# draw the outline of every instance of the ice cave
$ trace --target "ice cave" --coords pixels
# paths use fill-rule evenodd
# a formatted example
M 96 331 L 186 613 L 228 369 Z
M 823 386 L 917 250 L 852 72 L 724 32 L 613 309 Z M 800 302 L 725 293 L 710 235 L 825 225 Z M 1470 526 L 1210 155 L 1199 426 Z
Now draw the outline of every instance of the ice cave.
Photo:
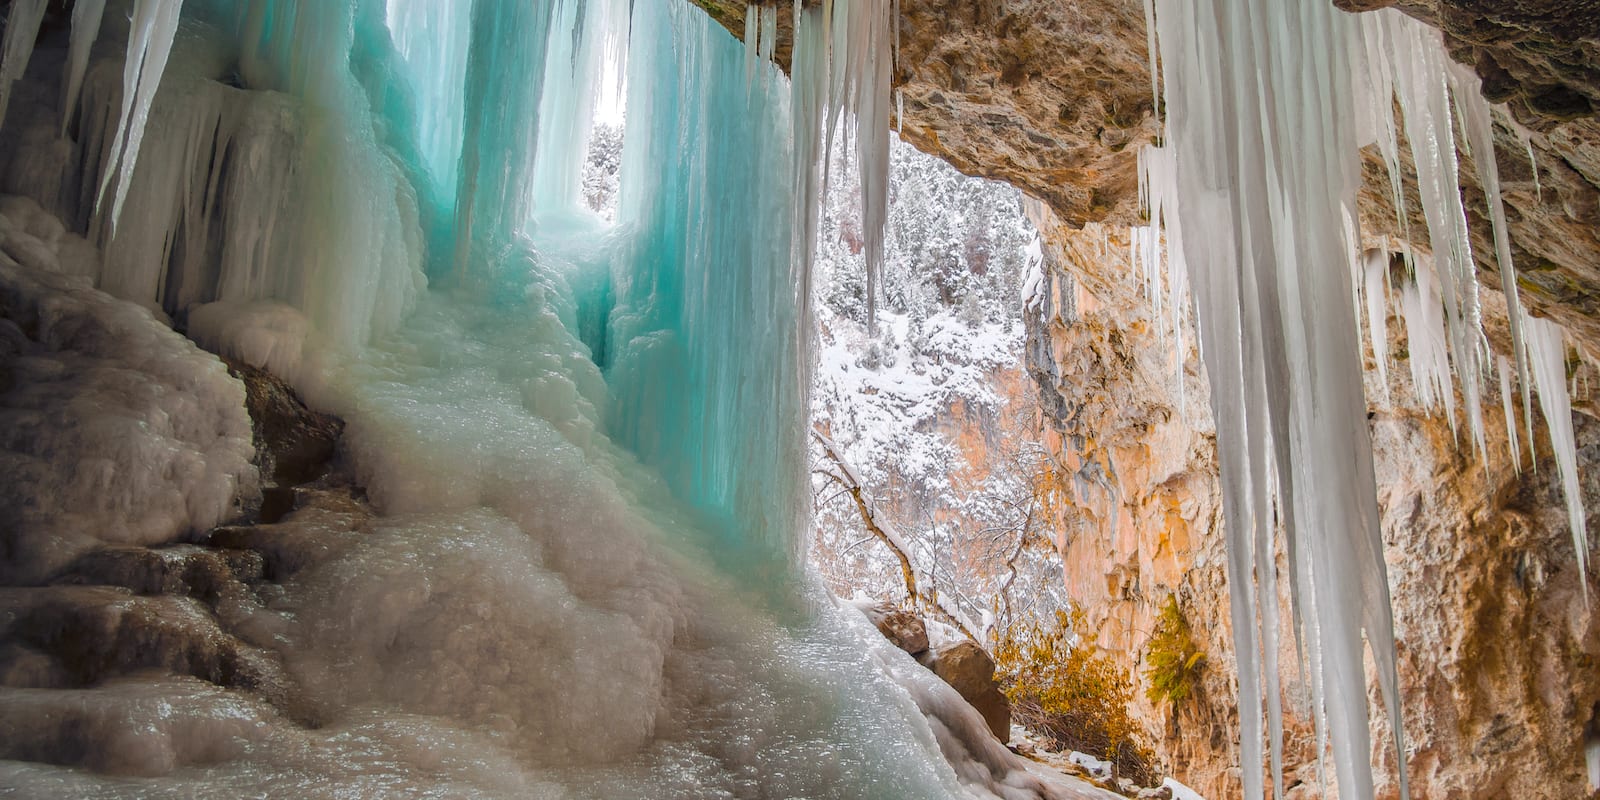
M 27 798 L 997 798 L 1014 799 L 1600 798 L 1600 591 L 1586 521 L 1600 494 L 1600 10 L 1582 0 L 324 0 L 5 0 L 0 44 L 0 796 Z

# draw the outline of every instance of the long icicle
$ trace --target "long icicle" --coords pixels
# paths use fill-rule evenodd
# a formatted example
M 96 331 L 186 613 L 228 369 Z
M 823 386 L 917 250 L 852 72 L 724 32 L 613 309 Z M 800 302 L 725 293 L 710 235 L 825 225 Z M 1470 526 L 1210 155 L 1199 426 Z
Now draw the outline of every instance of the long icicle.
M 111 153 L 97 197 L 95 206 L 97 219 L 114 177 L 117 185 L 110 222 L 113 234 L 129 189 L 151 107 L 168 59 L 177 28 L 183 0 L 136 0 L 132 17 L 127 57 L 124 65 L 122 110 Z
M 94 43 L 98 36 L 107 0 L 79 0 L 73 7 L 67 74 L 63 87 L 61 107 L 60 135 L 65 138 L 74 115 Z
M 48 0 L 15 0 L 8 15 L 3 44 L 3 51 L 0 55 L 0 122 L 4 121 L 14 83 L 21 78 L 31 57 Z
M 1546 319 L 1529 317 L 1525 321 L 1525 334 L 1530 370 L 1536 382 L 1539 404 L 1546 422 L 1562 487 L 1586 605 L 1589 600 L 1587 573 L 1588 540 L 1585 515 L 1580 488 L 1569 389 L 1566 379 L 1566 353 L 1565 332 L 1560 326 Z
M 1353 212 L 1359 176 L 1353 62 L 1358 37 L 1350 18 L 1314 1 L 1216 0 L 1201 3 L 1158 0 L 1155 13 L 1168 116 L 1167 139 L 1177 164 L 1175 181 L 1150 205 L 1163 207 L 1171 249 L 1192 271 L 1201 348 L 1212 383 L 1229 550 L 1228 566 L 1239 680 L 1244 796 L 1263 797 L 1262 702 L 1277 693 L 1273 617 L 1276 594 L 1270 530 L 1276 508 L 1283 513 L 1284 546 L 1300 588 L 1295 604 L 1305 628 L 1320 726 L 1332 743 L 1339 791 L 1345 798 L 1372 798 L 1363 650 L 1369 641 L 1403 763 L 1392 620 L 1379 524 L 1351 271 L 1359 238 Z M 1279 709 L 1268 700 L 1275 790 L 1282 786 Z M 1176 222 L 1209 235 L 1199 238 L 1172 236 Z

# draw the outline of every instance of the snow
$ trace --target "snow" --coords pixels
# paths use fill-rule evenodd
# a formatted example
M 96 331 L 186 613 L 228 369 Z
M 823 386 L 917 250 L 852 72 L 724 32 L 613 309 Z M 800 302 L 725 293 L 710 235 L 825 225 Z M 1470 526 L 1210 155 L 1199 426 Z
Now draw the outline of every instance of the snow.
M 1169 777 L 1164 779 L 1162 786 L 1171 791 L 1173 800 L 1205 800 L 1199 793 L 1187 786 Z
M 823 203 L 814 295 L 818 327 L 818 364 L 813 386 L 812 425 L 828 433 L 867 491 L 878 522 L 898 530 L 921 583 L 933 586 L 949 612 L 969 620 L 996 619 L 986 599 L 996 597 L 1009 573 L 984 548 L 1011 552 L 1025 513 L 1029 477 L 1010 459 L 1036 456 L 1020 419 L 1030 413 L 1032 388 L 1025 371 L 1024 297 L 1032 293 L 1033 313 L 1044 313 L 1045 294 L 1053 291 L 1037 234 L 1020 207 L 1021 196 L 1010 187 L 961 175 L 948 165 L 897 142 L 891 147 L 891 201 L 876 331 L 870 329 L 864 311 L 865 252 L 861 238 L 853 155 L 846 149 L 831 166 L 835 178 Z M 835 591 L 895 599 L 904 593 L 899 564 L 883 546 L 867 541 L 855 504 L 819 475 L 813 488 L 821 505 L 814 526 L 813 561 Z M 1037 610 L 1048 616 L 1066 603 L 1058 567 L 1042 549 L 1019 554 L 1010 592 L 1017 614 Z M 982 455 L 969 447 L 981 439 Z M 983 544 L 1004 537 L 1004 546 Z M 988 627 L 967 624 L 975 634 Z
M 1101 760 L 1085 753 L 1073 751 L 1068 755 L 1070 763 L 1083 767 L 1094 777 L 1104 780 L 1111 777 L 1114 766 L 1112 762 Z

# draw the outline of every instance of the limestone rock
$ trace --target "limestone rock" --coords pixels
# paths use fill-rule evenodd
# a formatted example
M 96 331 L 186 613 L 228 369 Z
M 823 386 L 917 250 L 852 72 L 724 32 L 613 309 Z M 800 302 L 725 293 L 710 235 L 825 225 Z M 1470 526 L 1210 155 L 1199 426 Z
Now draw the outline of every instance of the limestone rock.
M 939 677 L 949 684 L 981 714 L 992 732 L 1000 741 L 1005 742 L 1010 738 L 1010 705 L 994 679 L 995 665 L 990 656 L 977 644 L 967 639 L 933 648 L 923 657 L 922 662 Z
M 903 138 L 920 149 L 943 158 L 965 173 L 1006 181 L 1049 204 L 1074 226 L 1106 219 L 1131 225 L 1137 218 L 1136 145 L 1156 135 L 1142 2 L 1138 0 L 1009 0 L 1005 2 L 962 0 L 901 0 L 899 27 L 900 56 L 893 82 L 904 98 Z M 747 0 L 693 0 L 737 36 L 742 34 Z M 776 59 L 787 69 L 790 54 L 792 15 L 780 12 Z

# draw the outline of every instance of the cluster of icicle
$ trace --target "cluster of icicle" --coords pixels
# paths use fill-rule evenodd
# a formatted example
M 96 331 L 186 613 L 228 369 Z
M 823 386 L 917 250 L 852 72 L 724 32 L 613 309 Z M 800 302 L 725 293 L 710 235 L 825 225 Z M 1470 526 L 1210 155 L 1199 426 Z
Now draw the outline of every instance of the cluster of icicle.
M 855 138 L 861 187 L 863 235 L 867 269 L 867 295 L 869 326 L 875 322 L 874 310 L 883 257 L 888 194 L 890 94 L 893 63 L 898 54 L 898 0 L 827 0 L 808 8 L 795 1 L 795 36 L 791 77 L 791 101 L 796 163 L 806 166 L 796 171 L 795 193 L 799 217 L 796 221 L 795 255 L 809 277 L 817 236 L 820 199 L 826 191 L 828 154 L 846 113 L 856 123 Z M 746 46 L 753 51 L 770 53 L 775 25 L 764 21 L 757 26 L 767 39 L 746 38 Z M 776 8 L 759 10 L 761 15 L 776 15 Z
M 128 53 L 124 68 L 122 107 L 113 146 L 111 165 L 105 170 L 96 203 L 102 203 L 115 178 L 116 191 L 111 219 L 113 227 L 122 209 L 143 138 L 145 125 L 177 31 L 183 0 L 136 0 L 131 13 Z M 9 13 L 0 61 L 0 122 L 5 118 L 12 87 L 28 65 L 44 16 L 48 0 L 17 0 Z M 107 0 L 84 0 L 73 5 L 68 71 L 63 86 L 63 109 L 75 108 L 94 43 L 100 31 Z M 62 122 L 63 136 L 68 122 L 64 113 Z
M 1476 271 L 1460 189 L 1458 150 L 1471 154 L 1487 197 L 1531 447 L 1530 386 L 1536 385 L 1561 474 L 1580 571 L 1587 552 L 1564 363 L 1563 331 L 1551 322 L 1525 316 L 1518 301 L 1494 148 L 1491 112 L 1471 72 L 1449 61 L 1438 32 L 1395 11 L 1348 15 L 1319 0 L 1147 0 L 1153 75 L 1159 52 L 1167 116 L 1165 145 L 1141 153 L 1141 193 L 1151 225 L 1130 243 L 1162 323 L 1179 345 L 1191 294 L 1216 420 L 1226 522 L 1232 628 L 1238 660 L 1244 797 L 1264 796 L 1264 740 L 1270 743 L 1273 796 L 1283 797 L 1278 550 L 1284 551 L 1296 648 L 1311 684 L 1318 756 L 1331 749 L 1339 796 L 1359 800 L 1374 796 L 1363 645 L 1369 645 L 1400 761 L 1400 792 L 1407 795 L 1393 628 L 1362 376 L 1360 307 L 1386 387 L 1389 254 L 1362 254 L 1356 196 L 1361 176 L 1360 147 L 1374 142 L 1387 164 L 1401 231 L 1406 227 L 1398 125 L 1402 124 L 1416 169 L 1432 256 L 1405 252 L 1412 279 L 1400 291 L 1417 396 L 1456 420 L 1455 390 L 1461 391 L 1473 447 L 1484 452 L 1482 393 L 1494 367 L 1482 325 Z M 1497 362 L 1513 456 L 1519 456 L 1507 358 Z

